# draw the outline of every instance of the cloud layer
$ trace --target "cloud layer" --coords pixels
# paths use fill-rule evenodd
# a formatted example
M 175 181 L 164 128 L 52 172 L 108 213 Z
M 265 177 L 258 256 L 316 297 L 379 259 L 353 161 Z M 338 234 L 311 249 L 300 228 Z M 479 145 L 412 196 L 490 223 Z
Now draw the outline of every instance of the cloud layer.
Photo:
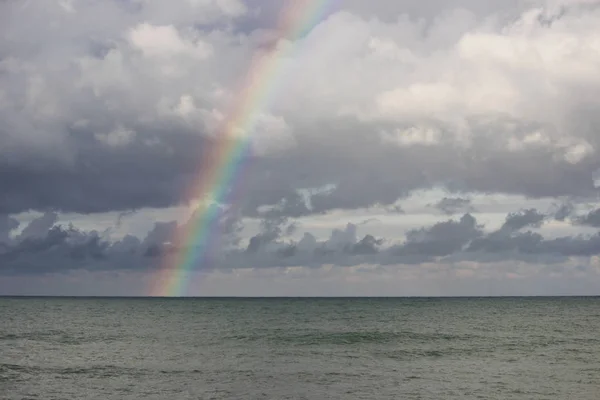
M 286 219 L 263 220 L 260 231 L 245 243 L 239 238 L 243 227 L 235 215 L 225 213 L 221 221 L 221 236 L 212 240 L 208 258 L 198 260 L 198 271 L 275 268 L 280 267 L 307 267 L 373 265 L 388 265 L 459 264 L 471 261 L 474 268 L 481 264 L 504 263 L 504 273 L 510 272 L 516 263 L 558 265 L 574 259 L 581 272 L 600 272 L 594 264 L 600 257 L 600 234 L 547 238 L 533 229 L 555 220 L 553 214 L 545 214 L 533 209 L 526 209 L 519 212 L 508 214 L 502 226 L 496 230 L 489 230 L 470 214 L 407 231 L 403 240 L 395 241 L 370 234 L 359 235 L 355 224 L 349 223 L 342 229 L 334 229 L 326 239 L 320 239 L 306 231 L 298 241 L 289 237 L 297 228 Z M 13 221 L 4 221 L 0 233 L 4 239 L 0 249 L 1 275 L 45 274 L 75 270 L 156 272 L 164 263 L 177 262 L 176 254 L 189 251 L 197 244 L 179 245 L 171 242 L 175 229 L 189 229 L 174 222 L 159 222 L 143 239 L 128 235 L 118 240 L 111 240 L 108 235 L 96 231 L 84 232 L 72 226 L 55 225 L 56 214 L 46 213 L 28 224 L 19 235 L 8 235 L 19 225 Z M 599 210 L 594 210 L 587 216 L 598 214 Z
M 280 17 L 292 1 L 259 0 L 108 0 L 0 1 L 0 276 L 20 278 L 70 272 L 152 274 L 189 244 L 172 243 L 174 230 L 187 228 L 186 223 L 153 221 L 151 232 L 114 236 L 126 214 L 184 206 L 193 209 L 207 199 L 188 197 L 203 170 L 210 169 L 218 136 L 253 61 L 266 56 L 280 57 L 275 73 L 259 76 L 255 83 L 273 89 L 267 98 L 246 104 L 255 117 L 253 126 L 236 126 L 251 144 L 226 204 L 219 204 L 221 216 L 206 259 L 197 261 L 199 270 L 225 274 L 233 271 L 312 270 L 379 271 L 394 267 L 407 273 L 486 277 L 492 269 L 505 278 L 568 273 L 594 277 L 598 272 L 600 212 L 595 203 L 600 169 L 600 118 L 597 111 L 600 105 L 600 2 L 593 0 L 449 0 L 349 1 L 328 3 L 323 16 L 296 38 L 277 28 Z M 341 223 L 377 209 L 386 224 L 401 217 L 411 221 L 411 228 L 372 232 L 370 223 Z M 100 221 L 104 212 L 119 214 L 117 226 L 104 231 L 65 223 L 64 215 Z M 551 211 L 523 204 L 499 206 L 507 196 L 555 203 Z M 332 221 L 318 232 L 302 226 L 302 221 Z M 473 199 L 482 193 L 497 203 L 485 208 Z M 436 199 L 413 199 L 424 191 L 444 193 Z M 27 224 L 21 221 L 31 211 L 43 214 Z M 489 207 L 498 215 L 503 219 L 490 224 Z M 410 202 L 419 202 L 420 211 L 411 211 Z
M 426 16 L 423 8 L 379 2 L 368 10 L 358 3 L 332 9 L 328 16 L 297 42 L 276 35 L 266 2 L 259 10 L 253 2 L 226 1 L 180 2 L 167 8 L 156 0 L 99 3 L 88 1 L 2 2 L 2 15 L 9 15 L 0 46 L 0 139 L 3 145 L 0 151 L 0 212 L 7 213 L 47 209 L 84 213 L 176 205 L 204 165 L 206 155 L 252 57 L 287 46 L 298 48 L 282 65 L 283 77 L 271 102 L 256 108 L 260 115 L 252 136 L 252 162 L 246 164 L 238 201 L 245 215 L 256 215 L 261 206 L 277 206 L 289 216 L 391 204 L 415 190 L 439 186 L 463 192 L 511 193 L 532 196 L 591 196 L 594 192 L 593 174 L 598 167 L 598 100 L 600 51 L 598 29 L 600 11 L 593 2 L 531 2 L 525 7 L 490 3 L 489 9 L 468 1 L 449 4 Z M 309 207 L 299 191 L 331 188 L 312 195 Z M 392 6 L 395 19 L 383 18 Z

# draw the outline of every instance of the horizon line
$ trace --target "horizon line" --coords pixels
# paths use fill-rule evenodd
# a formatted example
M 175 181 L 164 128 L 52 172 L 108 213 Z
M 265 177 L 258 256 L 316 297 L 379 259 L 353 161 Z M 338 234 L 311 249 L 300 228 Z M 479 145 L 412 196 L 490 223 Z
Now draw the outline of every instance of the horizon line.
M 436 296 L 432 295 L 399 296 L 304 296 L 300 295 L 290 296 L 236 296 L 232 295 L 214 296 L 147 296 L 141 295 L 137 296 L 115 295 L 21 295 L 17 294 L 13 295 L 8 295 L 0 294 L 0 298 L 59 298 L 82 299 L 142 299 L 171 300 L 208 299 L 463 299 L 522 298 L 600 298 L 600 294 L 592 294 L 548 295 L 451 295 L 440 295 Z

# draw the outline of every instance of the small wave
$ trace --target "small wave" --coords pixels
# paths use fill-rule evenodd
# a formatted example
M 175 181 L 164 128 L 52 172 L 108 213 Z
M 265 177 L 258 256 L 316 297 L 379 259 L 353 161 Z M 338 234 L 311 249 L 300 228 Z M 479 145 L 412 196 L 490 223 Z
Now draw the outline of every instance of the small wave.
M 103 377 L 112 377 L 124 375 L 138 375 L 149 371 L 147 371 L 135 368 L 129 368 L 110 365 L 102 365 L 86 367 L 53 367 L 31 366 L 5 363 L 0 365 L 0 373 L 13 373 L 38 375 L 41 374 L 49 374 L 65 376 L 82 374 Z
M 473 335 L 459 335 L 428 333 L 376 331 L 325 332 L 319 331 L 317 332 L 297 333 L 299 334 L 277 332 L 276 334 L 265 332 L 264 334 L 242 335 L 236 335 L 227 337 L 224 339 L 240 341 L 264 341 L 282 343 L 292 345 L 318 345 L 322 344 L 339 345 L 344 345 L 360 343 L 372 343 L 376 344 L 380 343 L 401 342 L 414 341 L 412 342 L 428 343 L 432 341 L 463 341 L 475 339 Z
M 28 372 L 28 367 L 15 364 L 1 363 L 0 366 L 0 373 L 13 372 Z
M 425 350 L 421 349 L 407 350 L 391 350 L 384 353 L 380 354 L 382 357 L 386 357 L 390 359 L 398 361 L 405 360 L 412 360 L 418 358 L 431 358 L 435 359 L 454 355 L 465 355 L 469 352 L 466 352 L 462 349 L 449 348 L 443 351 L 439 350 Z
M 25 332 L 20 334 L 11 333 L 0 335 L 0 341 L 24 340 L 44 341 L 55 336 L 56 334 L 52 332 Z
M 66 345 L 76 345 L 88 343 L 103 342 L 112 342 L 121 340 L 121 337 L 116 336 L 81 334 L 73 334 L 58 330 L 50 330 L 46 331 L 23 332 L 17 334 L 13 333 L 0 334 L 0 341 L 6 341 L 23 340 L 43 342 L 54 343 Z

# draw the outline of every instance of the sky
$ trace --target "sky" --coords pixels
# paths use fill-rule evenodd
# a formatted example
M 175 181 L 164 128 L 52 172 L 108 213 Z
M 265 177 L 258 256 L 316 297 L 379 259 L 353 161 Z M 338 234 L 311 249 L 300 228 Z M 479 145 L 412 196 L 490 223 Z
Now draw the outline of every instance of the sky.
M 257 58 L 266 55 L 277 58 L 279 78 L 264 73 L 258 83 L 274 87 L 268 101 L 251 105 L 256 125 L 238 127 L 248 142 L 248 151 L 229 188 L 233 194 L 219 204 L 221 212 L 211 232 L 210 258 L 197 260 L 183 277 L 190 296 L 411 296 L 600 295 L 600 95 L 600 0 L 307 0 L 306 5 L 323 11 L 300 36 L 289 36 L 277 27 L 293 0 L 5 0 L 0 2 L 0 295 L 91 295 L 140 296 L 152 294 L 149 287 L 166 285 L 160 275 L 173 255 L 189 253 L 198 243 L 174 240 L 196 222 L 212 193 L 189 193 L 211 161 L 210 155 L 241 91 L 240 84 Z

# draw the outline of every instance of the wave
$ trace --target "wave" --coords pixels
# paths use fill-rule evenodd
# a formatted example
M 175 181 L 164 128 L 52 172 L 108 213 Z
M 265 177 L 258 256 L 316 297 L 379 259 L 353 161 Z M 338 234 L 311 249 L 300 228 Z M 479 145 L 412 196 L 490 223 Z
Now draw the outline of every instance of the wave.
M 87 375 L 91 375 L 99 377 L 115 377 L 125 375 L 138 375 L 146 373 L 151 371 L 137 368 L 133 368 L 111 365 L 100 365 L 85 367 L 73 367 L 41 366 L 25 365 L 5 363 L 0 363 L 0 374 L 10 374 L 12 373 L 38 375 L 42 374 L 63 375 L 77 375 L 82 374 Z
M 81 334 L 74 334 L 59 330 L 49 330 L 45 331 L 35 331 L 29 332 L 0 334 L 0 341 L 25 340 L 63 344 L 70 345 L 74 345 L 99 342 L 112 342 L 121 340 L 121 337 L 114 335 L 109 335 L 103 334 L 99 335 Z
M 413 342 L 428 343 L 434 341 L 466 341 L 476 339 L 475 335 L 463 335 L 424 333 L 405 331 L 397 332 L 372 330 L 374 331 L 352 331 L 348 332 L 342 331 L 328 332 L 322 331 L 299 333 L 264 332 L 253 334 L 234 335 L 226 337 L 223 339 L 248 342 L 259 341 L 266 341 L 292 345 L 320 345 L 324 344 L 333 345 L 344 345 L 360 343 L 366 343 L 379 344 L 395 342 L 405 342 L 409 341 Z

